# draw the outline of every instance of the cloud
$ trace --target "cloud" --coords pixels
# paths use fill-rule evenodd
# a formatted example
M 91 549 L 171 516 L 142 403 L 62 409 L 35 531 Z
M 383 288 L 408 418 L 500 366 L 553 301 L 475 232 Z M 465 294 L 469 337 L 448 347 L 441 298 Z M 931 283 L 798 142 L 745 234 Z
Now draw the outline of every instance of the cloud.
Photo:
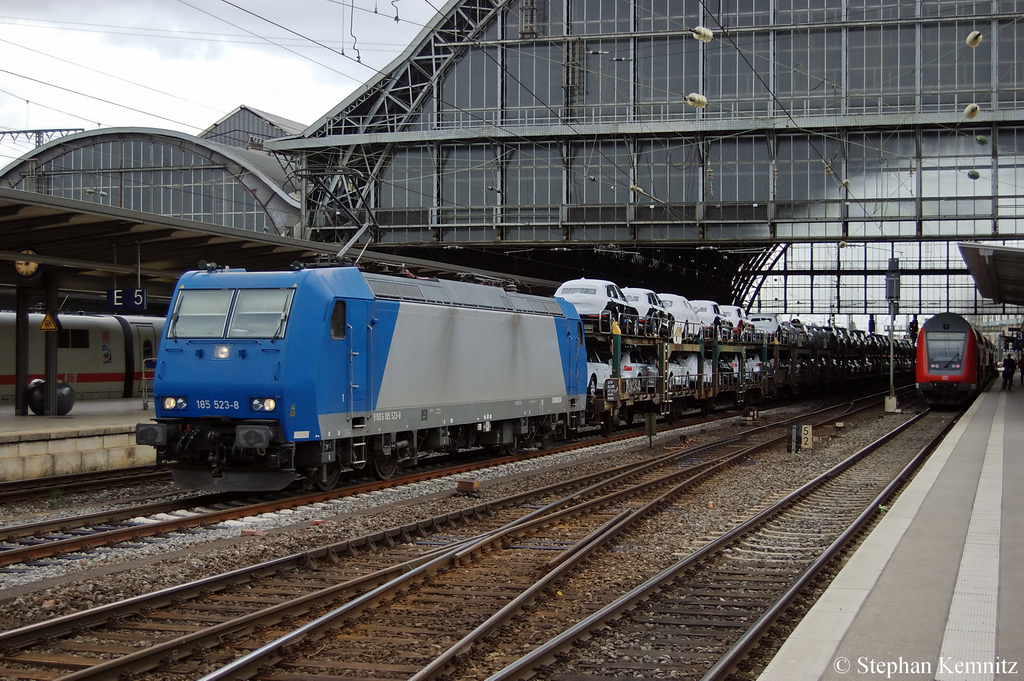
M 312 124 L 400 54 L 435 13 L 429 2 L 402 0 L 355 0 L 355 4 L 329 0 L 229 0 L 249 13 L 221 0 L 36 0 L 0 8 L 0 70 L 0 120 L 0 129 L 75 128 L 93 129 L 99 126 L 128 126 L 168 128 L 195 134 L 242 104 L 306 124 Z M 24 140 L 16 147 L 1 144 L 0 155 L 17 157 L 32 147 Z M 393 21 L 397 11 L 402 22 Z

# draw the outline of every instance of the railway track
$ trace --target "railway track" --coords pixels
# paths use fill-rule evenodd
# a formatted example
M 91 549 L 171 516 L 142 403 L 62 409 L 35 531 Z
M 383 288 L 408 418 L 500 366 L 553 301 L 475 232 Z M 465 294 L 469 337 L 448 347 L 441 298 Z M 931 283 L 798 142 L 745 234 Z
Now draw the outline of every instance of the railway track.
M 307 622 L 296 636 L 305 643 L 319 626 L 334 630 L 345 620 L 360 620 L 360 629 L 345 636 L 362 651 L 357 659 L 350 648 L 341 658 L 378 666 L 400 646 L 402 655 L 410 655 L 412 638 L 420 651 L 399 667 L 431 667 L 421 661 L 446 649 L 454 631 L 470 629 L 475 621 L 488 622 L 495 611 L 516 611 L 543 589 L 545 582 L 530 584 L 536 574 L 560 574 L 620 533 L 714 471 L 744 459 L 753 448 L 771 446 L 766 431 L 777 428 L 776 442 L 783 437 L 781 423 L 760 430 L 761 442 L 743 444 L 734 438 L 715 444 L 720 451 L 710 460 L 707 450 L 680 450 L 640 467 L 616 470 L 569 484 L 583 489 L 555 502 L 547 500 L 562 493 L 547 489 L 531 502 L 542 509 L 523 509 L 525 498 L 480 507 L 364 539 L 283 559 L 242 571 L 9 632 L 0 637 L 4 653 L 1 672 L 36 679 L 29 674 L 60 669 L 61 679 L 116 678 L 157 668 L 191 677 L 210 662 L 234 673 L 232 659 L 271 640 L 294 619 Z M 271 645 L 284 659 L 297 641 Z M 378 636 L 388 630 L 402 635 Z M 358 676 L 359 663 L 349 670 Z M 366 624 L 372 614 L 378 624 Z M 427 643 L 430 630 L 438 635 Z M 473 523 L 458 529 L 455 523 Z
M 130 541 L 198 525 L 194 521 L 203 514 L 229 515 L 241 512 L 247 515 L 245 497 L 236 493 L 221 493 L 197 498 L 179 499 L 114 509 L 62 518 L 55 518 L 0 528 L 0 567 L 55 556 L 59 556 L 121 541 Z M 160 522 L 154 520 L 145 522 L 139 519 L 154 519 L 160 516 L 171 516 L 178 513 L 184 514 L 179 518 Z M 216 511 L 209 508 L 215 506 L 230 507 Z
M 748 662 L 748 655 L 807 587 L 884 509 L 884 504 L 906 483 L 956 420 L 927 412 L 787 496 L 694 553 L 554 637 L 532 638 L 532 651 L 487 677 L 488 681 L 527 678 L 540 672 L 553 681 L 642 676 L 663 673 L 705 681 L 724 679 L 739 669 L 756 677 L 755 663 Z M 887 444 L 905 431 L 923 442 L 921 448 L 909 451 L 904 438 L 895 447 Z M 557 601 L 548 600 L 538 606 L 550 622 L 559 622 Z M 534 632 L 544 631 L 545 623 L 538 618 L 527 627 Z M 527 631 L 518 631 L 520 642 Z
M 8 504 L 43 499 L 56 499 L 99 490 L 108 490 L 115 487 L 137 487 L 143 485 L 157 483 L 171 483 L 171 470 L 161 466 L 140 466 L 131 468 L 88 472 L 34 479 L 0 482 L 0 503 Z
M 200 654 L 206 659 L 225 659 L 224 652 L 210 652 L 240 634 L 276 626 L 295 617 L 317 615 L 324 603 L 348 601 L 388 581 L 410 573 L 446 549 L 476 539 L 537 511 L 521 507 L 525 503 L 540 504 L 545 496 L 562 497 L 556 490 L 543 490 L 539 500 L 532 497 L 476 506 L 454 516 L 439 517 L 340 545 L 295 556 L 155 594 L 0 635 L 1 663 L 0 675 L 28 678 L 34 673 L 62 668 L 69 678 L 117 678 L 127 670 L 137 673 L 165 663 L 168 656 Z M 197 663 L 172 664 L 175 672 L 187 674 Z M 593 476 L 597 478 L 628 474 L 628 470 L 616 470 Z M 104 664 L 100 657 L 120 653 L 121 658 Z M 133 652 L 140 643 L 147 645 L 145 651 Z
M 385 481 L 358 482 L 326 492 L 269 494 L 256 501 L 240 493 L 220 493 L 185 499 L 179 499 L 7 526 L 0 529 L 0 568 L 45 559 L 57 558 L 119 543 L 145 540 L 237 519 L 327 502 L 344 497 L 472 471 L 588 446 L 627 439 L 636 435 L 636 430 L 627 430 L 612 436 L 534 452 L 525 452 L 513 456 L 483 459 L 469 454 L 460 455 L 458 465 L 442 464 L 428 460 L 408 474 Z M 697 419 L 674 427 L 706 423 L 714 419 Z M 55 487 L 46 481 L 40 481 L 44 488 Z M 730 416 L 718 415 L 719 420 Z

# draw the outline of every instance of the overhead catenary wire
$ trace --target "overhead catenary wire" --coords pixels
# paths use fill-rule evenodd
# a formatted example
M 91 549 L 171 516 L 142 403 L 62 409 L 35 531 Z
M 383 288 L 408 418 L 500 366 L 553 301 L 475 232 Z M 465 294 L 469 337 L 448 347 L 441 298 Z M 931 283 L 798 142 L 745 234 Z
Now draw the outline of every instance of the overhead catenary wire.
M 183 2 L 183 4 L 185 4 L 190 7 L 199 11 L 209 14 L 209 13 L 205 11 Z M 296 32 L 292 32 L 296 35 L 301 36 L 302 41 L 303 40 L 309 40 L 308 38 Z M 354 10 L 354 3 L 350 2 L 347 5 L 350 10 Z M 332 49 L 326 45 L 317 41 L 313 41 L 313 42 L 329 49 Z M 284 49 L 288 49 L 286 47 L 282 45 L 278 45 L 278 44 L 272 41 L 271 40 L 271 44 L 281 47 Z M 395 6 L 396 8 L 396 20 L 398 19 L 397 12 L 397 6 Z M 246 30 L 236 26 L 234 27 L 239 28 L 239 30 L 245 31 Z M 257 35 L 250 31 L 248 33 L 252 35 Z M 233 26 L 235 25 L 230 23 L 232 22 L 225 22 Z M 223 21 L 223 19 L 219 17 L 218 18 L 218 19 Z M 313 59 L 314 63 L 319 63 L 314 60 Z M 363 11 L 362 8 L 358 8 L 362 11 Z M 263 38 L 259 39 L 265 40 L 267 40 Z M 276 25 L 280 26 L 280 23 Z M 303 58 L 306 58 L 302 54 Z M 199 126 L 195 126 L 193 127 L 197 127 Z M 212 16 L 214 15 L 209 15 Z M 270 22 L 273 23 L 275 22 Z
M 353 5 L 354 4 L 350 2 L 346 5 L 344 6 L 352 7 Z M 713 138 L 716 139 L 724 139 L 728 136 L 723 136 L 719 138 Z M 606 168 L 612 166 L 605 166 Z M 443 101 L 442 99 L 441 101 Z M 711 139 L 710 137 L 709 139 Z
M 142 114 L 177 125 L 193 128 L 200 128 L 198 126 L 161 115 L 150 112 L 104 98 L 93 95 L 31 77 L 5 69 L 0 68 L 0 73 L 5 73 L 32 82 L 106 104 L 111 105 Z

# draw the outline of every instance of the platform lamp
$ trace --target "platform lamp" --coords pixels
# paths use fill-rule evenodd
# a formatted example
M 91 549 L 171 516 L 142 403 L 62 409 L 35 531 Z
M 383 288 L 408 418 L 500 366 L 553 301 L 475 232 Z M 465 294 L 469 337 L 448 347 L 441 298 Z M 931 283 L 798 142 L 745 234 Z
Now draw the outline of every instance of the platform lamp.
M 897 412 L 897 404 L 894 387 L 894 335 L 895 315 L 898 310 L 900 294 L 900 275 L 898 258 L 889 258 L 886 276 L 886 298 L 888 303 L 890 316 L 889 335 L 889 367 L 890 389 L 889 394 L 885 399 L 885 412 L 890 413 Z

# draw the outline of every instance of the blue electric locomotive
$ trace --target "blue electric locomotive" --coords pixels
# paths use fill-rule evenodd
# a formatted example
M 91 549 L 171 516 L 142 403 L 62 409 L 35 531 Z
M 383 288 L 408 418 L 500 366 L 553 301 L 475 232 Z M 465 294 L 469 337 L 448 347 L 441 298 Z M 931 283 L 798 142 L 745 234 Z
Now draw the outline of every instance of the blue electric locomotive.
M 344 469 L 366 469 L 384 480 L 423 453 L 479 446 L 505 450 L 565 437 L 584 422 L 587 371 L 583 326 L 574 307 L 562 300 L 511 292 L 497 286 L 371 274 L 352 267 L 324 267 L 285 272 L 250 272 L 228 269 L 188 272 L 179 280 L 158 352 L 154 383 L 156 419 L 136 426 L 136 442 L 156 447 L 158 461 L 171 464 L 176 485 L 185 489 L 275 490 L 300 479 L 323 490 L 333 488 Z

